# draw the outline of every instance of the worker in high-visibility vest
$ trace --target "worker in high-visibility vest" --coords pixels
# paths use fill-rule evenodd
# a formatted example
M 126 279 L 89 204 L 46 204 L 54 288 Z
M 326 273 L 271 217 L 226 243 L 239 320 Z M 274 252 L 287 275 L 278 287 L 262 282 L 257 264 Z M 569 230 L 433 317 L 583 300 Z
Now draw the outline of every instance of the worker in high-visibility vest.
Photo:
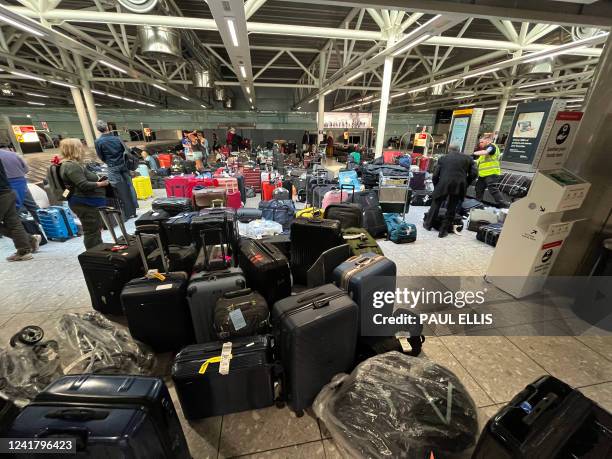
M 473 154 L 478 157 L 476 163 L 478 169 L 478 179 L 475 185 L 476 193 L 476 199 L 482 201 L 486 189 L 488 189 L 491 195 L 499 207 L 508 207 L 509 203 L 505 201 L 503 195 L 499 190 L 497 184 L 499 183 L 501 174 L 501 167 L 500 158 L 501 154 L 499 146 L 493 143 L 493 134 L 486 134 L 481 137 L 479 144 L 480 149 Z

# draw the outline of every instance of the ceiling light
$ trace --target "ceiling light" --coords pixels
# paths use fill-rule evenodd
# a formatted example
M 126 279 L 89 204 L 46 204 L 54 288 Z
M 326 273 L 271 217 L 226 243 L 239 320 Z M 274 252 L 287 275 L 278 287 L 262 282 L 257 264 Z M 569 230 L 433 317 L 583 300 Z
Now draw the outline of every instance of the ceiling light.
M 47 98 L 49 98 L 49 96 L 37 93 L 30 92 L 26 92 L 25 94 L 36 97 Z
M 427 104 L 427 102 L 422 102 L 418 103 L 412 103 L 413 106 L 418 106 Z
M 579 102 L 583 102 L 584 100 L 584 98 L 576 98 L 578 99 L 574 99 L 564 100 L 564 102 L 569 103 Z
M 253 102 L 252 98 L 249 98 L 249 102 L 252 103 Z
M 251 106 L 251 109 L 254 110 L 255 109 L 254 106 Z
M 240 65 L 239 67 L 242 78 L 247 78 L 246 69 L 244 65 Z
M 332 89 L 330 89 L 326 91 L 322 94 L 325 96 L 329 94 L 334 90 Z
M 165 92 L 166 91 L 168 90 L 163 87 L 157 84 L 152 84 L 154 87 L 160 90 Z
M 226 18 L 226 20 L 231 39 L 234 47 L 238 47 L 239 43 L 235 26 L 234 19 L 230 18 Z
M 474 74 L 468 75 L 462 77 L 463 79 L 467 79 L 476 77 L 482 75 L 495 72 L 500 70 L 500 67 L 495 67 L 495 68 L 484 70 Z
M 14 75 L 19 76 L 30 79 L 41 81 L 48 81 L 44 78 L 29 74 L 16 71 L 10 71 L 10 73 Z
M 509 99 L 512 101 L 519 101 L 524 100 L 533 99 L 537 96 L 523 96 L 525 97 L 519 97 Z
M 420 109 L 422 110 L 418 110 L 418 112 L 427 112 L 431 110 L 429 109 Z
M 92 89 L 93 90 L 89 90 L 94 94 L 105 95 L 105 93 L 101 91 Z
M 148 105 L 144 102 L 140 101 L 137 101 L 135 102 L 141 105 Z
M 520 88 L 525 88 L 532 87 L 549 84 L 555 82 L 559 80 L 555 79 L 554 80 L 550 80 L 546 81 L 533 83 L 523 84 L 518 87 Z
M 393 58 L 394 57 L 403 53 L 407 51 L 413 47 L 421 43 L 431 37 L 431 35 L 427 34 L 425 34 L 420 37 L 412 41 L 405 46 L 398 50 L 392 53 Z
M 205 109 L 207 107 L 203 104 L 201 104 L 201 107 Z
M 29 101 L 27 101 L 28 104 L 33 105 L 43 106 L 45 105 L 44 103 Z
M 191 100 L 189 98 L 184 96 L 180 96 L 181 98 L 182 99 L 187 101 Z
M 108 97 L 116 99 L 122 99 L 122 97 L 115 95 L 108 93 L 110 94 L 107 94 Z
M 251 93 L 250 87 L 246 87 L 245 89 L 248 95 L 249 94 Z
M 127 71 L 115 65 L 104 60 L 99 60 L 98 62 L 108 67 L 121 73 L 125 74 L 129 73 Z
M 98 107 L 103 106 L 101 104 L 97 103 L 93 104 Z
M 420 89 L 416 89 L 408 91 L 408 94 L 410 94 L 423 91 L 428 88 L 418 88 Z
M 315 100 L 315 98 L 314 98 L 310 100 L 309 99 L 308 103 L 313 103 Z
M 76 88 L 76 86 L 68 83 L 58 81 L 54 81 L 50 80 L 50 83 L 60 86 L 69 88 L 74 89 Z
M 583 39 L 574 41 L 564 44 L 552 49 L 539 51 L 526 55 L 527 59 L 522 62 L 524 63 L 528 63 L 547 58 L 566 53 L 571 50 L 574 51 L 583 48 L 591 43 L 609 35 L 609 32 L 605 32 Z M 585 46 L 579 46 L 582 44 Z
M 473 103 L 469 104 L 464 104 L 458 106 L 460 107 L 471 107 L 476 105 Z
M 365 72 L 361 71 L 352 76 L 347 79 L 347 82 L 350 82 L 358 78 L 363 75 L 363 73 Z
M 135 100 L 129 98 L 123 97 L 123 100 L 130 102 L 135 102 Z
M 151 107 L 155 107 L 155 105 L 150 103 L 147 103 L 146 105 Z
M 39 37 L 43 37 L 47 35 L 46 34 L 34 28 L 20 22 L 13 18 L 8 17 L 3 14 L 0 14 L 0 20 L 8 24 L 13 27 L 17 28 L 24 31 Z M 29 19 L 24 18 L 20 16 L 19 21 L 24 21 Z
M 402 93 L 395 94 L 389 97 L 392 99 L 398 97 L 400 97 L 406 94 L 406 92 L 400 92 Z
M 475 93 L 473 93 L 469 94 L 463 95 L 456 97 L 453 98 L 454 100 L 458 100 L 475 96 Z

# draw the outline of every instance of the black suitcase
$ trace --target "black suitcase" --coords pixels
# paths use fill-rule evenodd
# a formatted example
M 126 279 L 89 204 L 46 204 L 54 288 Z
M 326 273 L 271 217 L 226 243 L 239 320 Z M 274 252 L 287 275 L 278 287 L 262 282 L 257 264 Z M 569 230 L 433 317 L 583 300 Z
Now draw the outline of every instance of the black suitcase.
M 255 336 L 231 340 L 231 357 L 227 374 L 219 374 L 223 343 L 215 342 L 188 346 L 179 352 L 175 358 L 172 368 L 172 376 L 184 416 L 188 419 L 197 419 L 268 407 L 275 403 L 274 389 L 275 375 L 279 371 L 274 362 L 272 340 L 267 336 Z
M 343 244 L 340 223 L 336 220 L 319 220 L 303 218 L 298 218 L 291 224 L 291 269 L 293 276 L 294 283 L 299 284 L 306 285 L 307 281 L 307 272 L 323 252 L 333 247 Z
M 239 337 L 251 336 L 267 332 L 269 327 L 269 309 L 268 304 L 263 296 L 249 288 L 239 290 L 224 292 L 217 300 L 214 315 L 214 326 L 218 339 L 223 340 Z
M 193 218 L 197 216 L 198 212 L 184 212 L 171 217 L 164 222 L 163 225 L 164 232 L 167 244 L 186 246 L 191 245 L 195 240 L 191 231 L 191 225 Z
M 278 249 L 283 253 L 288 260 L 290 260 L 291 250 L 291 242 L 289 234 L 276 234 L 278 235 L 267 236 L 263 236 L 261 240 L 266 243 L 274 245 Z
M 142 276 L 144 272 L 142 257 L 134 239 L 127 234 L 121 215 L 121 211 L 113 208 L 99 208 L 101 215 L 115 243 L 102 243 L 78 255 L 78 259 L 81 266 L 94 309 L 105 314 L 123 314 L 120 297 L 121 291 L 130 280 Z M 114 224 L 110 223 L 110 216 L 119 224 L 123 237 L 123 241 L 119 241 L 114 230 Z
M 23 433 L 27 432 L 29 419 L 36 422 L 30 426 L 30 437 L 41 432 L 53 432 L 53 436 L 77 436 L 77 445 L 82 439 L 91 457 L 124 457 L 147 458 L 154 457 L 187 459 L 191 457 L 183 431 L 167 387 L 161 378 L 140 376 L 106 375 L 85 375 L 65 376 L 53 382 L 40 393 L 29 407 L 35 408 L 35 412 L 47 413 L 38 419 L 30 412 L 18 421 L 15 430 L 24 428 Z M 122 422 L 130 419 L 142 421 L 142 427 L 136 424 L 123 431 L 126 435 L 122 439 Z M 47 427 L 35 432 L 36 424 Z M 111 424 L 112 418 L 120 422 Z M 125 456 L 119 454 L 122 449 Z
M 11 400 L 0 394 L 0 434 L 6 431 L 6 430 L 12 423 L 15 418 L 16 418 L 20 411 L 18 407 Z
M 31 235 L 38 235 L 42 237 L 39 244 L 40 246 L 44 245 L 48 243 L 46 236 L 42 230 L 40 224 L 35 221 L 30 215 L 20 211 L 19 216 L 22 224 L 26 232 Z
M 496 246 L 504 224 L 498 223 L 494 224 L 487 224 L 479 227 L 476 233 L 476 237 L 478 240 L 494 247 Z
M 186 297 L 186 293 L 188 282 L 188 275 L 184 272 L 169 272 L 166 257 L 161 257 L 164 267 L 164 274 L 160 277 L 147 277 L 134 279 L 126 284 L 121 293 L 121 301 L 127 320 L 131 335 L 136 339 L 151 346 L 156 352 L 163 352 L 177 350 L 186 345 L 194 342 L 193 325 Z M 137 232 L 137 241 L 147 271 L 146 257 L 142 249 L 142 241 L 143 235 Z M 159 250 L 163 251 L 163 246 L 158 235 L 155 235 Z
M 339 373 L 348 372 L 354 365 L 359 312 L 357 306 L 344 291 L 332 284 L 327 284 L 279 301 L 273 305 L 271 320 L 280 335 L 277 344 L 283 369 L 282 393 L 290 408 L 299 415 L 310 406 L 323 386 L 331 381 L 332 377 Z
M 191 224 L 191 228 L 192 238 L 199 247 L 202 243 L 202 231 L 207 231 L 207 244 L 212 245 L 227 243 L 231 249 L 233 255 L 237 253 L 237 244 L 238 238 L 237 223 L 237 219 L 235 210 L 230 208 L 205 208 L 200 211 L 199 215 L 193 217 Z
M 423 190 L 413 190 L 410 204 L 413 206 L 430 206 L 432 201 L 432 192 Z
M 328 191 L 340 189 L 338 184 L 327 184 L 325 185 L 320 185 L 316 186 L 313 190 L 312 205 L 315 207 L 320 208 L 322 207 L 323 199 L 325 195 Z
M 472 456 L 473 459 L 527 459 L 536 458 L 547 459 L 578 458 L 590 458 L 595 459 L 612 457 L 612 415 L 579 392 L 553 376 L 543 376 L 520 392 L 504 407 L 490 419 L 483 430 Z
M 248 286 L 257 291 L 263 296 L 270 305 L 276 301 L 291 295 L 291 274 L 288 261 L 284 254 L 275 245 L 260 241 L 249 239 L 243 239 L 240 243 L 239 260 L 239 264 L 245 275 Z
M 168 244 L 167 240 L 164 238 L 165 232 L 159 224 L 152 223 L 148 225 L 142 224 L 136 228 L 142 234 L 159 235 L 164 250 L 162 251 L 157 248 L 147 255 L 147 263 L 150 269 L 156 269 L 161 272 L 165 271 L 161 257 L 165 256 L 168 264 L 169 272 L 181 271 L 191 273 L 194 267 L 198 252 L 194 245 L 190 245 L 184 246 L 180 245 Z
M 424 191 L 426 187 L 425 181 L 427 172 L 422 171 L 413 172 L 409 182 L 410 188 L 414 191 Z
M 181 213 L 193 211 L 191 200 L 187 198 L 175 197 L 167 197 L 165 198 L 157 198 L 153 200 L 152 205 L 152 210 L 163 210 L 167 212 L 173 216 Z
M 360 204 L 352 203 L 339 203 L 337 204 L 331 204 L 326 207 L 324 213 L 324 219 L 339 220 L 342 229 L 354 227 L 362 227 L 363 209 Z
M 146 226 L 154 224 L 161 228 L 163 222 L 171 218 L 170 214 L 164 210 L 151 210 L 144 213 L 139 218 L 135 220 L 135 224 L 136 228 L 146 225 Z
M 387 233 L 387 228 L 382 211 L 379 205 L 377 190 L 364 190 L 366 191 L 355 192 L 353 200 L 354 202 L 360 204 L 363 209 L 362 225 L 373 238 L 384 237 Z

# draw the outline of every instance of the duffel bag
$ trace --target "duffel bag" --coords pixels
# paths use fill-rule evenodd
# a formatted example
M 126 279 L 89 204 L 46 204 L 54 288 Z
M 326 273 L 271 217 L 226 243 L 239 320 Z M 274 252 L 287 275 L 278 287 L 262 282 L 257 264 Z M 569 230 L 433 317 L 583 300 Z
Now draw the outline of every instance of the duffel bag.
M 263 219 L 274 221 L 281 224 L 285 230 L 288 230 L 295 217 L 296 210 L 293 201 L 289 200 L 280 200 L 274 199 L 269 201 L 260 201 L 259 206 L 259 210 L 261 210 Z
M 266 301 L 262 295 L 248 288 L 224 293 L 216 302 L 214 317 L 214 325 L 217 336 L 220 340 L 225 340 L 229 338 L 245 336 L 252 336 L 265 333 L 269 326 L 269 309 Z

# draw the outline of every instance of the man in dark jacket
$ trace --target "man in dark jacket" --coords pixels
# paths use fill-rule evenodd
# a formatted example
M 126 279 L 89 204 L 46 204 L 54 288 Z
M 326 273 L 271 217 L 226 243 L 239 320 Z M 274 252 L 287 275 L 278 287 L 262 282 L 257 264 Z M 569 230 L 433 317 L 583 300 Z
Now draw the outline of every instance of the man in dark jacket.
M 433 183 L 435 187 L 432 196 L 432 202 L 426 219 L 423 224 L 424 228 L 429 231 L 438 215 L 441 207 L 448 200 L 446 207 L 446 213 L 441 224 L 439 232 L 439 237 L 446 237 L 455 218 L 458 206 L 463 201 L 468 187 L 478 176 L 478 171 L 474 162 L 470 156 L 462 154 L 455 148 L 449 148 L 449 153 L 439 159 L 438 163 L 433 175 Z

